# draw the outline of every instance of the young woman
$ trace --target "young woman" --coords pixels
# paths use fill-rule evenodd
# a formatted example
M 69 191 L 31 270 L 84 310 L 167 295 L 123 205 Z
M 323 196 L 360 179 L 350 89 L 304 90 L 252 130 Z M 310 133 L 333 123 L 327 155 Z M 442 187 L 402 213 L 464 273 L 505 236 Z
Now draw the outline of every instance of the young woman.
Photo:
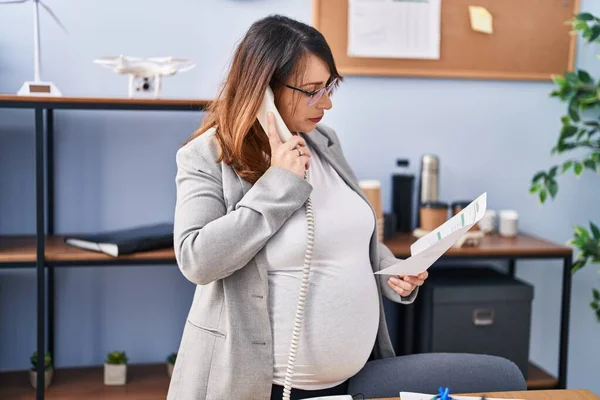
M 336 132 L 317 123 L 332 106 L 331 97 L 340 80 L 330 49 L 322 35 L 310 26 L 282 16 L 270 16 L 254 23 L 238 46 L 223 87 L 205 116 L 202 126 L 177 153 L 176 200 L 174 241 L 177 263 L 183 275 L 197 286 L 184 330 L 168 394 L 168 400 L 282 399 L 307 243 L 306 201 L 310 198 L 314 216 L 314 244 L 308 290 L 291 384 L 291 399 L 346 393 L 347 382 L 368 360 L 394 356 L 383 311 L 381 294 L 398 303 L 411 303 L 428 274 L 389 278 L 373 273 L 398 261 L 377 239 L 375 216 L 345 159 Z M 265 133 L 256 117 L 267 86 L 274 90 L 276 106 L 293 137 L 282 143 L 271 118 Z

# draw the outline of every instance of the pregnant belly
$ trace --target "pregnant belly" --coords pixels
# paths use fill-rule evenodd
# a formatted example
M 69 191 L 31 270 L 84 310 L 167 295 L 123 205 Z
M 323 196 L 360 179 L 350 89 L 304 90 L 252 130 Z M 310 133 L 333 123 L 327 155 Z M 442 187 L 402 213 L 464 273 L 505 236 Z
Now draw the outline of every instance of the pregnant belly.
M 308 390 L 315 390 L 335 386 L 352 376 L 361 369 L 371 353 L 378 328 L 379 314 L 378 294 L 374 276 L 369 265 L 344 266 L 342 271 L 335 272 L 331 265 L 326 268 L 312 267 L 303 324 L 300 331 L 300 340 L 294 373 L 293 387 Z M 302 269 L 269 273 L 271 323 L 273 327 L 274 343 L 274 382 L 283 386 L 285 377 L 302 273 Z

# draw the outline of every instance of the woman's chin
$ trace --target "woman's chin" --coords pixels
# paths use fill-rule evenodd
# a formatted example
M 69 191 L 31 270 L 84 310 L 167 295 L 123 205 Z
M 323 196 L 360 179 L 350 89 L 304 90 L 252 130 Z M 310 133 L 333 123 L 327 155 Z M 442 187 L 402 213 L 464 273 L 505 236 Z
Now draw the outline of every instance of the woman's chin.
M 309 120 L 303 124 L 302 129 L 303 132 L 309 132 L 315 129 L 317 125 L 318 124 Z

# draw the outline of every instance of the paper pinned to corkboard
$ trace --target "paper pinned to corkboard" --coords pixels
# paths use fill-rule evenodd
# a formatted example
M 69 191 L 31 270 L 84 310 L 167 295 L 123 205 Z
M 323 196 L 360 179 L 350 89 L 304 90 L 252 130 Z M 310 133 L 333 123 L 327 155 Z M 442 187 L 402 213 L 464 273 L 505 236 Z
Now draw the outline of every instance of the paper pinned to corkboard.
M 493 17 L 491 13 L 485 8 L 480 6 L 469 6 L 469 12 L 470 16 L 471 28 L 476 31 L 489 34 L 493 34 Z

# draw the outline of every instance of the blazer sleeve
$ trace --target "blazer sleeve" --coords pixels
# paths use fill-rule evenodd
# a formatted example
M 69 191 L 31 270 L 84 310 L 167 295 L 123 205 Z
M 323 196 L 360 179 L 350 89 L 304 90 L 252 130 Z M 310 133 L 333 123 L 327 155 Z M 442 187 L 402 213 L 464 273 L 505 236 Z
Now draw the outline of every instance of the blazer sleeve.
M 414 302 L 419 291 L 419 287 L 416 287 L 410 295 L 405 297 L 398 294 L 388 285 L 387 281 L 390 277 L 387 275 L 376 275 L 380 280 L 380 285 L 384 294 L 389 300 L 402 304 L 410 304 Z M 378 242 L 379 266 L 379 270 L 385 269 L 399 261 L 392 253 L 387 246 L 380 242 Z
M 385 275 L 376 275 L 382 292 L 389 300 L 402 304 L 409 304 L 413 303 L 419 291 L 419 287 L 416 287 L 410 295 L 406 297 L 401 296 L 394 291 L 387 283 L 389 276 Z M 392 265 L 399 261 L 392 253 L 387 246 L 380 242 L 377 242 L 378 248 L 379 260 L 376 261 L 375 269 L 379 271 Z M 320 124 L 320 128 L 326 132 L 335 143 L 337 143 L 339 150 L 338 154 L 342 157 L 345 157 L 336 132 L 331 128 Z M 354 173 L 351 174 L 357 186 L 359 183 Z
M 174 221 L 174 249 L 179 268 L 187 279 L 196 284 L 203 285 L 226 277 L 243 267 L 261 250 L 268 240 L 296 210 L 302 207 L 312 191 L 312 186 L 303 179 L 283 168 L 271 167 L 255 183 L 238 203 L 233 211 L 227 213 L 223 190 L 220 165 L 195 151 L 191 145 L 178 149 L 176 156 L 176 201 Z

